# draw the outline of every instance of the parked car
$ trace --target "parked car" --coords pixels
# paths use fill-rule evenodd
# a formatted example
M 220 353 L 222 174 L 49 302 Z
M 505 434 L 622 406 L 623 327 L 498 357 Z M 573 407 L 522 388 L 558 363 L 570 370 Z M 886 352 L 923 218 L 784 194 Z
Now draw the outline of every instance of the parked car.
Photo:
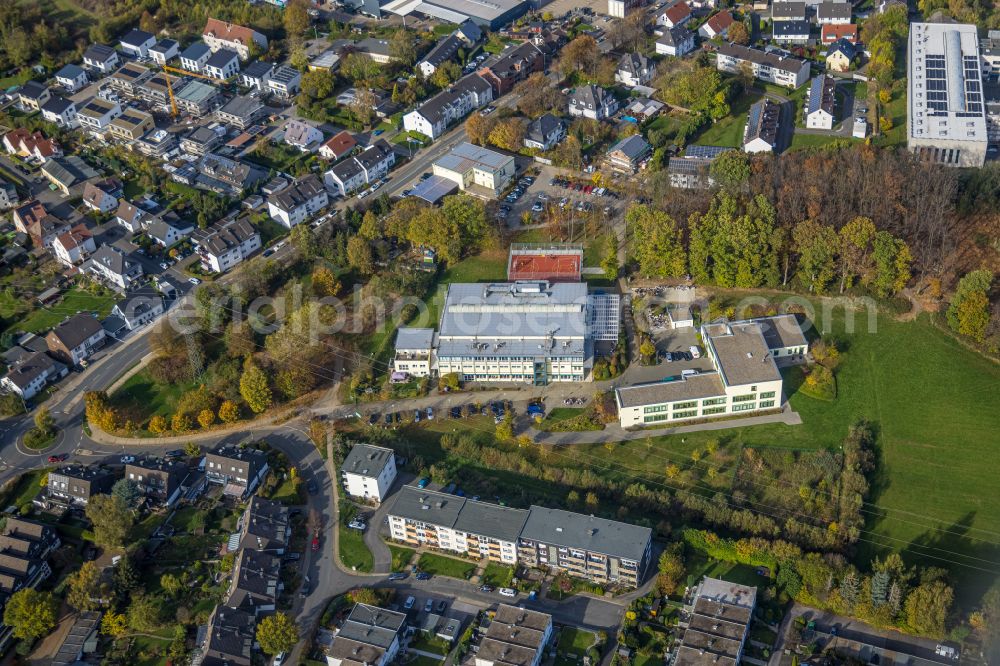
M 501 596 L 507 597 L 511 598 L 516 597 L 517 593 L 516 589 L 508 588 L 500 588 L 498 592 Z
M 439 600 L 436 610 L 438 614 L 444 613 L 448 605 L 446 600 Z
M 538 415 L 540 416 L 544 414 L 544 406 L 539 403 L 530 403 L 527 408 L 527 415 L 532 416 Z
M 415 580 L 423 581 L 430 580 L 432 576 L 430 573 L 424 572 L 419 572 L 415 574 Z
M 426 487 L 429 483 L 430 479 L 426 477 L 419 479 L 417 486 L 418 484 L 418 488 L 422 489 Z
M 433 420 L 434 416 L 434 412 L 432 407 L 427 407 L 426 410 L 426 416 L 427 420 Z
M 377 423 L 379 418 L 379 414 L 377 413 L 373 413 L 369 416 L 368 423 L 369 425 L 373 426 Z
M 285 556 L 284 559 L 285 562 L 292 562 L 297 561 L 301 558 L 301 554 L 297 552 L 292 552 Z
M 393 581 L 403 580 L 407 578 L 408 574 L 404 572 L 395 572 L 388 575 L 388 580 Z
M 170 458 L 181 458 L 185 457 L 186 453 L 185 451 L 180 449 L 168 451 L 165 453 L 165 457 Z
M 433 599 L 428 599 L 425 603 L 424 607 L 423 609 L 425 613 L 429 613 L 432 612 L 434 605 Z
M 495 590 L 494 586 L 488 584 L 484 584 L 480 586 L 479 590 L 482 592 L 487 593 L 491 593 Z
M 450 414 L 451 418 L 462 418 L 462 411 L 460 407 L 455 406 L 450 409 Z
M 200 279 L 193 277 L 189 278 L 187 281 L 193 285 L 198 285 L 201 283 Z
M 62 462 L 68 459 L 68 454 L 55 454 L 57 455 L 52 455 L 48 457 L 48 463 L 57 463 Z
M 320 545 L 319 535 L 314 535 L 314 536 L 311 542 L 311 550 L 314 552 L 319 551 Z
M 307 484 L 307 491 L 310 495 L 314 495 L 318 493 L 319 488 L 317 483 L 314 479 L 310 479 Z
M 362 519 L 356 518 L 348 523 L 348 528 L 357 530 L 361 531 L 365 531 L 367 527 L 366 522 Z
M 419 423 L 421 419 L 421 414 L 419 410 L 415 410 L 414 413 L 414 421 L 415 423 Z
M 414 607 L 416 600 L 414 596 L 408 596 L 403 606 L 404 610 L 410 610 Z
M 125 455 L 120 458 L 120 462 L 123 464 L 130 464 L 135 462 L 135 456 L 129 455 Z

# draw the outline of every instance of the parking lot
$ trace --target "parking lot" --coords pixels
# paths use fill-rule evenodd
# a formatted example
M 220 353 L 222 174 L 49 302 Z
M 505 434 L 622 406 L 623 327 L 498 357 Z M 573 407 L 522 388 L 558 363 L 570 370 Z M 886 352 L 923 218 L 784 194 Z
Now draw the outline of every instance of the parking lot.
M 596 216 L 611 218 L 617 213 L 620 206 L 617 194 L 608 188 L 597 188 L 586 176 L 572 175 L 550 167 L 544 167 L 537 176 L 530 177 L 532 182 L 521 189 L 521 195 L 515 198 L 508 197 L 498 201 L 498 212 L 512 230 L 524 225 L 523 215 L 528 212 L 532 224 L 548 223 L 558 209 L 560 218 L 563 222 L 586 221 Z M 553 211 L 552 215 L 547 215 L 546 211 Z M 520 184 L 527 182 L 522 178 Z

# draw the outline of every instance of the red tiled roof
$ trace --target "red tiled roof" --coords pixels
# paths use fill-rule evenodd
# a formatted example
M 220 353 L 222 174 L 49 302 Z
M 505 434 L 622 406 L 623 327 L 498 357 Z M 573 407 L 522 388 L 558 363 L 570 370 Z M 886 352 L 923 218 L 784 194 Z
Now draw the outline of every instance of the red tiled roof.
M 688 4 L 684 1 L 680 1 L 668 8 L 664 13 L 669 20 L 675 25 L 680 21 L 691 15 L 691 10 Z
M 821 41 L 825 43 L 832 43 L 842 38 L 846 39 L 852 43 L 856 43 L 858 38 L 858 29 L 856 25 L 852 24 L 825 24 L 822 26 Z
M 705 24 L 712 29 L 714 33 L 719 34 L 727 30 L 730 25 L 735 21 L 731 13 L 727 11 L 722 11 L 711 17 Z
M 342 156 L 347 153 L 358 144 L 351 134 L 345 130 L 331 137 L 323 146 L 330 150 L 338 157 Z
M 71 248 L 81 246 L 88 240 L 92 238 L 91 232 L 87 229 L 86 225 L 81 223 L 75 226 L 67 232 L 58 237 L 59 243 L 67 250 Z
M 253 36 L 255 31 L 246 27 L 230 23 L 214 18 L 209 18 L 203 31 L 203 35 L 211 33 L 215 38 L 226 41 L 233 42 L 237 42 L 244 45 L 251 45 L 254 41 Z

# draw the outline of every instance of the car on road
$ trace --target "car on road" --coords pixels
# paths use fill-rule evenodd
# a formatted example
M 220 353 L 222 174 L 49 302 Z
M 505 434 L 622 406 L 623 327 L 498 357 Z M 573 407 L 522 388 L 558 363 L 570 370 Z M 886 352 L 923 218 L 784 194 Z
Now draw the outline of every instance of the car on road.
M 426 477 L 419 479 L 417 486 L 421 489 L 425 488 L 429 483 L 430 479 Z
M 176 449 L 168 451 L 164 454 L 166 458 L 182 458 L 186 455 L 184 450 L 180 449 Z
M 433 610 L 434 604 L 434 603 L 433 599 L 428 599 L 425 603 L 424 607 L 423 609 L 425 613 L 429 613 Z
M 404 610 L 410 610 L 414 607 L 416 600 L 414 596 L 408 596 L 403 606 Z M 391 577 L 390 575 L 390 579 L 392 579 Z
M 435 611 L 439 614 L 443 613 L 447 609 L 447 605 L 448 605 L 446 600 L 439 600 Z
M 516 597 L 517 593 L 516 589 L 508 588 L 500 588 L 498 592 L 501 596 L 507 597 L 511 598 Z
M 451 408 L 449 412 L 451 418 L 456 419 L 462 417 L 462 411 L 460 407 L 455 406 Z
M 48 457 L 48 463 L 57 463 L 62 462 L 68 459 L 68 454 L 55 454 L 57 455 L 52 455 Z
M 129 455 L 125 455 L 120 458 L 120 462 L 123 464 L 130 464 L 135 462 L 135 456 Z
M 201 284 L 201 280 L 197 278 L 193 277 L 192 277 L 188 279 L 188 282 L 194 285 L 198 285 Z
M 162 270 L 166 270 L 170 267 L 169 266 L 167 263 L 163 262 L 162 261 L 159 265 Z
M 311 550 L 314 552 L 319 551 L 320 545 L 319 535 L 314 535 L 314 536 L 311 542 Z
M 495 590 L 494 586 L 488 584 L 484 584 L 480 586 L 479 590 L 482 592 L 487 593 L 491 593 Z
M 408 576 L 408 574 L 404 572 L 395 572 L 388 575 L 388 580 L 393 581 L 405 580 Z
M 314 479 L 310 479 L 310 480 L 307 484 L 307 491 L 310 495 L 314 495 L 318 493 L 319 488 L 317 483 Z
M 282 652 L 275 656 L 273 663 L 272 661 L 272 666 L 283 666 L 286 656 L 286 652 Z
M 432 407 L 427 407 L 426 410 L 426 416 L 427 420 L 433 420 L 434 418 L 434 412 Z
M 424 572 L 419 572 L 415 574 L 415 579 L 419 581 L 424 581 L 429 580 L 433 577 L 430 573 Z

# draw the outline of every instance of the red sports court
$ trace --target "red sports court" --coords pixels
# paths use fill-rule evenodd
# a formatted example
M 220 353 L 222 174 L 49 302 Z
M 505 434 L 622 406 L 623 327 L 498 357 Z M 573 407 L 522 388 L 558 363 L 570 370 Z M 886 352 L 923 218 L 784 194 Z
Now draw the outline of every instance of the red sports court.
M 525 280 L 546 280 L 554 282 L 580 282 L 582 273 L 583 246 L 579 244 L 565 243 L 554 243 L 550 244 L 512 244 L 508 264 L 508 281 Z

